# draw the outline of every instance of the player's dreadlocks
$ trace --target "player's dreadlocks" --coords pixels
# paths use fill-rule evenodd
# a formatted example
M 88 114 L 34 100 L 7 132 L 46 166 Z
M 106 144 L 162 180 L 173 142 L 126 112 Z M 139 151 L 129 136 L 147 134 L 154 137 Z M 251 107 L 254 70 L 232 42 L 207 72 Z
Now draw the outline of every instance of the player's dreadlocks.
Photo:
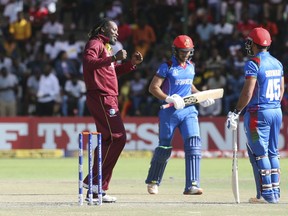
M 88 34 L 88 38 L 90 39 L 98 35 L 102 27 L 106 27 L 110 21 L 112 21 L 111 19 L 107 18 L 102 18 L 100 19 L 99 19 L 96 23 L 93 28 L 91 28 Z

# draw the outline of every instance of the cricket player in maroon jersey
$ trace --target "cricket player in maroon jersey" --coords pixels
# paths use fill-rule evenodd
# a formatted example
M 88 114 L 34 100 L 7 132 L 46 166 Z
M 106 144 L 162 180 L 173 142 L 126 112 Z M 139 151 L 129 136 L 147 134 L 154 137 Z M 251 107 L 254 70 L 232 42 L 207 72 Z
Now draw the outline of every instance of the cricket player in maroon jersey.
M 102 158 L 103 156 L 102 169 L 103 202 L 116 202 L 116 197 L 106 195 L 105 191 L 108 190 L 110 181 L 112 176 L 112 172 L 125 145 L 126 141 L 126 133 L 122 119 L 118 107 L 118 83 L 117 76 L 133 71 L 143 60 L 142 54 L 139 52 L 132 53 L 131 60 L 126 60 L 127 54 L 126 50 L 121 50 L 112 56 L 111 51 L 111 45 L 114 45 L 117 40 L 118 32 L 118 27 L 115 22 L 107 18 L 102 18 L 97 23 L 90 31 L 88 35 L 89 39 L 85 47 L 83 55 L 83 75 L 87 90 L 87 98 L 86 102 L 89 112 L 93 116 L 97 130 L 102 133 Z M 97 199 L 97 183 L 97 173 L 98 173 L 96 148 L 95 150 L 93 173 L 93 198 Z M 88 188 L 88 176 L 86 176 L 83 183 L 85 188 Z M 115 63 L 119 60 L 125 60 L 121 64 Z

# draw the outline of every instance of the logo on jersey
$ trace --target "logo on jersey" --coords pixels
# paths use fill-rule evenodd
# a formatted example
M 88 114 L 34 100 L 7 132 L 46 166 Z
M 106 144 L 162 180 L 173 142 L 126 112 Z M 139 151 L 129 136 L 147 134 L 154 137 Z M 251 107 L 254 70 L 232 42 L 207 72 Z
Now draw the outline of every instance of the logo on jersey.
M 251 70 L 247 70 L 245 71 L 246 75 L 250 75 L 255 73 Z
M 177 69 L 173 69 L 172 72 L 173 77 L 174 76 L 178 76 L 179 75 L 179 71 Z
M 116 110 L 114 109 L 110 109 L 109 112 L 109 116 L 112 117 L 116 116 L 115 113 L 116 115 Z
M 192 79 L 177 79 L 179 80 L 175 80 L 175 85 L 192 85 L 193 81 Z

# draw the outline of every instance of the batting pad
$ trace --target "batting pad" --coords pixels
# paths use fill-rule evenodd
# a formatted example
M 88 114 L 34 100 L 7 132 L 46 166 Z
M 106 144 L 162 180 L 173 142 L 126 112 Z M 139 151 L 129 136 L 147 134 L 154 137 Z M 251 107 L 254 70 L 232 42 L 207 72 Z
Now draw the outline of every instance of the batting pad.
M 201 151 L 201 142 L 200 137 L 192 137 L 190 138 L 185 140 L 184 146 L 185 156 L 185 170 L 186 178 L 185 191 L 191 189 L 192 186 L 200 187 L 200 171 Z
M 156 148 L 152 159 L 150 164 L 150 168 L 148 174 L 148 176 L 145 182 L 147 184 L 154 183 L 158 185 L 160 185 L 169 157 L 170 158 L 172 150 L 172 147 L 170 147 L 160 146 Z

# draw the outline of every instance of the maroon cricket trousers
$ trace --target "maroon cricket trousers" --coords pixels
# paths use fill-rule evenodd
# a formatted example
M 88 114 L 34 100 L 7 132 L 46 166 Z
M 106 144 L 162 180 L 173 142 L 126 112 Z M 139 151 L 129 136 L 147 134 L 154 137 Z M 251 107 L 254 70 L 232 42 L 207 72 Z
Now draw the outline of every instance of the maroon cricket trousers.
M 108 190 L 113 170 L 122 151 L 125 145 L 126 141 L 126 132 L 124 126 L 118 107 L 118 100 L 117 96 L 105 96 L 97 94 L 97 92 L 93 91 L 88 91 L 87 94 L 86 104 L 91 115 L 93 116 L 98 132 L 102 133 L 102 184 L 103 190 Z M 93 177 L 93 185 L 97 185 L 98 181 L 97 174 L 98 176 L 97 155 L 97 148 L 94 152 Z M 88 184 L 88 176 L 85 177 L 84 183 Z

